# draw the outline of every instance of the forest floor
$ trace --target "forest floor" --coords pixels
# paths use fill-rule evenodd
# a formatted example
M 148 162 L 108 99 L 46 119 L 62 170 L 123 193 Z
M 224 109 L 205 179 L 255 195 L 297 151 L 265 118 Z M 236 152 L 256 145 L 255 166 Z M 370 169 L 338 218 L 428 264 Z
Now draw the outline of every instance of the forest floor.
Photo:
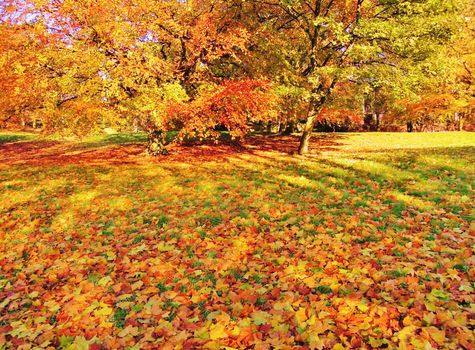
M 475 349 L 475 229 L 473 208 L 475 180 L 475 133 L 394 134 L 390 133 L 336 134 L 315 134 L 311 155 L 304 157 L 294 155 L 298 141 L 295 137 L 255 137 L 242 145 L 172 146 L 170 155 L 154 159 L 143 156 L 143 135 L 115 135 L 78 142 L 64 142 L 39 138 L 35 135 L 2 132 L 0 136 L 0 349 L 58 348 L 63 349 L 235 349 L 336 349 L 359 348 L 444 349 Z

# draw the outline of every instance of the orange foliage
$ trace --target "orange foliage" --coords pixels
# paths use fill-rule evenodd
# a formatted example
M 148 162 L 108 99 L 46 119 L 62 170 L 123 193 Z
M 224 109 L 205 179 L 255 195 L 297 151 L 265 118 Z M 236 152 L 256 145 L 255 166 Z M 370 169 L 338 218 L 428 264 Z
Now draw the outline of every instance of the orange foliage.
M 347 124 L 351 124 L 360 125 L 364 123 L 362 116 L 354 110 L 342 108 L 338 108 L 324 107 L 321 111 L 319 115 L 319 120 L 332 124 L 342 125 Z
M 406 113 L 410 116 L 425 116 L 433 113 L 437 113 L 435 114 L 446 112 L 449 108 L 454 99 L 454 96 L 447 94 L 434 94 L 426 96 L 415 102 L 402 102 L 406 109 Z
M 249 128 L 249 123 L 255 121 L 268 119 L 272 117 L 272 106 L 275 101 L 274 95 L 270 92 L 270 84 L 264 81 L 248 80 L 242 81 L 226 81 L 214 91 L 205 93 L 190 103 L 177 103 L 171 106 L 168 111 L 169 115 L 172 119 L 178 119 L 180 123 L 184 124 L 181 134 L 182 137 L 189 136 L 196 136 L 200 137 L 213 136 L 218 136 L 212 130 L 219 126 L 223 126 L 230 131 L 231 135 L 238 138 L 242 137 Z

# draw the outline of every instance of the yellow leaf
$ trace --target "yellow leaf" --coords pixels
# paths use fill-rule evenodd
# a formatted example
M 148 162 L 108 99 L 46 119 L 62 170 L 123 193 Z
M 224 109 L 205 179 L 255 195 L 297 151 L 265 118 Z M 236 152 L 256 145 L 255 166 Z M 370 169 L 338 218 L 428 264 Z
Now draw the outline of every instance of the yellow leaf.
M 199 329 L 194 332 L 194 336 L 199 339 L 206 340 L 210 338 L 210 335 L 205 327 L 204 327 L 200 329 Z
M 405 327 L 398 332 L 397 337 L 401 342 L 407 342 L 408 338 L 414 334 L 415 334 L 415 329 L 416 331 L 417 327 L 413 325 L 411 325 Z
M 435 318 L 435 314 L 431 312 L 431 313 L 426 314 L 423 318 L 423 320 L 427 323 L 425 324 L 431 325 Z
M 315 325 L 316 321 L 316 315 L 314 314 L 308 319 L 307 323 L 310 327 L 311 326 Z
M 134 291 L 141 288 L 143 286 L 143 282 L 142 281 L 138 281 L 131 285 L 132 290 L 134 290 Z
M 111 251 L 108 251 L 105 253 L 107 257 L 108 262 L 109 261 L 114 261 L 116 259 L 116 255 L 115 252 Z
M 443 345 L 445 342 L 445 338 L 446 338 L 444 329 L 443 331 L 435 327 L 428 327 L 427 329 L 432 339 L 439 345 Z
M 324 349 L 324 343 L 317 334 L 311 334 L 309 337 L 309 346 L 311 350 L 320 350 Z
M 105 286 L 111 282 L 112 280 L 110 276 L 107 276 L 102 278 L 98 281 L 97 285 L 98 284 L 100 286 Z
M 33 299 L 38 297 L 39 293 L 38 291 L 34 291 L 30 293 L 29 296 L 29 297 Z
M 224 338 L 228 337 L 227 336 L 227 334 L 225 330 L 225 326 L 222 324 L 218 323 L 211 327 L 210 329 L 209 336 L 210 334 L 210 339 L 213 340 Z
M 118 334 L 119 337 L 127 337 L 125 336 L 130 335 L 134 336 L 138 334 L 138 327 L 134 327 L 129 325 Z
M 427 310 L 433 312 L 435 312 L 437 309 L 434 303 L 427 301 L 425 301 L 424 304 Z
M 341 306 L 339 309 L 339 313 L 342 315 L 347 315 L 351 313 L 352 313 L 352 308 L 349 306 Z
M 270 316 L 267 312 L 261 311 L 256 311 L 252 313 L 252 318 L 255 324 L 259 326 L 260 325 L 262 325 L 268 323 Z
M 106 306 L 104 307 L 94 311 L 94 315 L 97 317 L 107 316 L 111 315 L 113 311 L 111 307 Z
M 300 309 L 296 312 L 295 316 L 298 324 L 300 324 L 306 321 L 308 318 L 306 314 L 306 309 L 304 308 L 298 308 Z
M 374 338 L 370 336 L 369 339 L 369 345 L 373 348 L 378 348 L 382 346 L 385 340 L 381 339 Z
M 367 312 L 369 308 L 365 303 L 361 302 L 357 304 L 357 308 L 361 311 L 366 313 Z
M 239 336 L 239 335 L 241 332 L 239 327 L 237 326 L 236 325 L 232 331 L 231 330 L 231 335 L 234 336 Z
M 315 276 L 311 276 L 304 279 L 304 283 L 310 288 L 314 288 L 317 287 L 317 284 Z

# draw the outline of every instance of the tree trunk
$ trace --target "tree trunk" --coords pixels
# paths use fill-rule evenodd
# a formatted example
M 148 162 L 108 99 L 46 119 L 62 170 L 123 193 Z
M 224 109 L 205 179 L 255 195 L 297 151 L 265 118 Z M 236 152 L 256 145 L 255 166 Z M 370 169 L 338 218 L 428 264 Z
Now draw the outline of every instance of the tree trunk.
M 266 128 L 266 132 L 267 134 L 271 134 L 272 132 L 272 123 L 270 120 L 267 124 Z
M 412 132 L 414 131 L 414 127 L 413 122 L 407 122 L 407 132 L 411 133 Z
M 300 143 L 298 151 L 298 154 L 301 155 L 307 154 L 309 150 L 309 145 L 317 115 L 318 114 L 312 114 L 308 116 L 306 123 L 304 127 L 302 137 L 301 135 Z
M 288 122 L 286 126 L 286 127 L 282 133 L 282 134 L 287 136 L 293 134 L 295 130 L 295 123 L 293 122 Z
M 326 95 L 318 100 L 312 98 L 309 102 L 308 109 L 306 114 L 307 116 L 306 121 L 300 141 L 298 152 L 299 155 L 306 155 L 309 151 L 309 145 L 318 115 L 322 108 L 326 99 Z
M 165 138 L 165 133 L 161 130 L 153 130 L 148 133 L 148 142 L 146 148 L 146 154 L 153 156 L 165 155 L 169 153 L 165 146 L 166 141 Z
M 460 113 L 456 112 L 455 114 L 455 118 L 458 132 L 459 131 L 463 131 L 464 121 L 464 117 L 463 113 Z

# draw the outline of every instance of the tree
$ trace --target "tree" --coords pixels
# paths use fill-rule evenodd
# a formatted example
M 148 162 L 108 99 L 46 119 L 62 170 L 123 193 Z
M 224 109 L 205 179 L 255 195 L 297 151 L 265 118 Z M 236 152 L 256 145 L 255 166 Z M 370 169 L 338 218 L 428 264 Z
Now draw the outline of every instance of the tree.
M 244 54 L 249 33 L 229 15 L 227 1 L 137 1 L 105 0 L 97 1 L 75 0 L 53 1 L 31 0 L 23 10 L 28 14 L 11 24 L 32 24 L 47 28 L 48 40 L 40 50 L 30 48 L 41 53 L 42 59 L 39 65 L 48 76 L 52 90 L 50 102 L 44 105 L 49 118 L 47 125 L 52 129 L 82 134 L 94 128 L 110 124 L 119 127 L 136 123 L 149 134 L 149 153 L 154 154 L 165 152 L 162 138 L 170 125 L 177 127 L 176 118 L 168 115 L 170 105 L 187 104 L 204 113 L 217 113 L 207 107 L 214 104 L 215 95 L 224 91 L 236 93 L 235 97 L 228 96 L 226 100 L 231 103 L 226 109 L 244 113 L 238 117 L 234 114 L 229 116 L 227 126 L 235 131 L 244 129 L 250 114 L 264 112 L 262 108 L 256 108 L 251 102 L 253 97 L 261 95 L 269 90 L 264 83 L 249 83 L 249 78 L 242 82 L 222 74 L 223 67 L 239 60 L 238 54 Z M 216 125 L 208 121 L 222 122 L 222 118 L 214 118 L 208 114 L 198 118 L 188 118 L 184 126 L 188 132 L 199 132 L 204 124 L 211 130 Z M 242 90 L 229 88 L 241 84 L 248 87 Z M 46 77 L 39 75 L 36 80 Z M 205 124 L 200 118 L 208 120 Z
M 8 92 L 2 103 L 3 115 L 14 115 L 31 111 L 40 112 L 47 129 L 82 135 L 110 124 L 118 128 L 137 125 L 148 132 L 150 154 L 164 153 L 164 136 L 170 128 L 181 129 L 183 134 L 204 136 L 213 135 L 213 128 L 224 125 L 236 136 L 241 136 L 251 121 L 281 121 L 291 126 L 301 119 L 305 124 L 298 153 L 307 154 L 312 131 L 322 115 L 343 122 L 350 111 L 360 111 L 364 92 L 383 91 L 391 100 L 416 98 L 435 81 L 440 85 L 448 85 L 454 63 L 446 48 L 453 44 L 458 50 L 466 51 L 465 40 L 453 41 L 454 37 L 466 23 L 460 13 L 465 7 L 465 0 L 429 0 L 407 1 L 383 0 L 262 0 L 251 1 L 229 0 L 133 1 L 119 0 L 10 0 L 0 13 L 2 44 L 7 53 L 2 61 L 2 79 Z M 466 56 L 460 70 L 457 91 L 459 105 L 469 111 L 473 98 L 470 54 Z M 337 88 L 350 84 L 356 96 L 350 104 L 346 97 L 342 99 Z M 225 96 L 226 105 L 217 103 L 217 96 Z M 274 106 L 284 117 L 278 120 L 274 115 Z M 19 41 L 10 37 L 9 31 L 18 33 Z M 258 107 L 253 101 L 263 102 Z
M 452 108 L 454 118 L 458 124 L 458 129 L 462 131 L 464 124 L 464 120 L 474 123 L 475 119 L 475 35 L 475 4 L 469 1 L 463 12 L 464 16 L 463 25 L 457 38 L 450 47 L 449 54 L 455 58 L 457 63 L 454 81 L 447 85 L 446 88 L 455 98 Z
M 463 17 L 453 38 L 433 59 L 433 65 L 438 64 L 438 70 L 427 70 L 429 78 L 418 90 L 408 97 L 393 101 L 391 108 L 390 118 L 393 122 L 406 123 L 408 131 L 423 131 L 429 128 L 463 130 L 464 122 L 472 123 L 475 98 L 473 68 L 475 64 L 475 46 L 473 20 L 475 6 L 472 1 L 464 5 Z M 436 79 L 429 77 L 436 75 Z
M 417 100 L 416 101 L 404 100 L 398 102 L 401 107 L 399 113 L 395 113 L 394 117 L 401 122 L 406 123 L 408 132 L 412 132 L 414 131 L 421 132 L 427 130 L 428 126 L 432 128 L 443 125 L 445 128 L 447 114 L 450 114 L 449 109 L 454 100 L 452 95 L 448 94 L 427 93 Z
M 306 104 L 305 113 L 305 125 L 298 152 L 303 155 L 308 152 L 310 138 L 320 112 L 325 106 L 338 82 L 379 80 L 381 84 L 389 84 L 402 95 L 408 91 L 417 89 L 429 73 L 437 76 L 437 51 L 451 39 L 459 24 L 457 15 L 461 7 L 459 1 L 428 0 L 415 1 L 367 0 L 344 1 L 339 0 L 258 0 L 250 2 L 241 2 L 237 5 L 248 18 L 252 16 L 253 21 L 247 20 L 247 26 L 256 33 L 253 39 L 252 51 L 259 60 L 263 57 L 267 57 L 267 62 L 279 62 L 275 65 L 282 68 L 273 79 L 306 90 L 302 97 Z M 267 44 L 271 40 L 274 44 Z
M 45 43 L 41 35 L 43 30 L 35 26 L 26 25 L 18 26 L 12 26 L 7 23 L 0 23 L 0 46 L 2 50 L 2 55 L 0 61 L 0 85 L 2 89 L 0 96 L 0 124 L 14 124 L 25 123 L 25 116 L 30 115 L 35 119 L 40 106 L 42 106 L 47 94 L 47 88 L 48 84 L 47 80 L 37 78 L 39 75 L 41 58 L 38 54 L 38 49 Z
M 238 138 L 242 138 L 248 129 L 247 124 L 258 121 L 264 116 L 272 117 L 273 103 L 275 102 L 272 94 L 268 93 L 270 89 L 266 81 L 260 81 L 250 80 L 248 81 L 227 81 L 221 86 L 215 87 L 209 92 L 200 94 L 199 97 L 190 103 L 177 103 L 169 107 L 168 115 L 176 119 L 178 123 L 184 124 L 180 129 L 179 137 L 184 138 L 188 136 L 196 136 L 201 137 L 212 136 L 216 137 L 220 135 L 212 130 L 218 125 L 223 126 L 231 132 L 231 136 Z

